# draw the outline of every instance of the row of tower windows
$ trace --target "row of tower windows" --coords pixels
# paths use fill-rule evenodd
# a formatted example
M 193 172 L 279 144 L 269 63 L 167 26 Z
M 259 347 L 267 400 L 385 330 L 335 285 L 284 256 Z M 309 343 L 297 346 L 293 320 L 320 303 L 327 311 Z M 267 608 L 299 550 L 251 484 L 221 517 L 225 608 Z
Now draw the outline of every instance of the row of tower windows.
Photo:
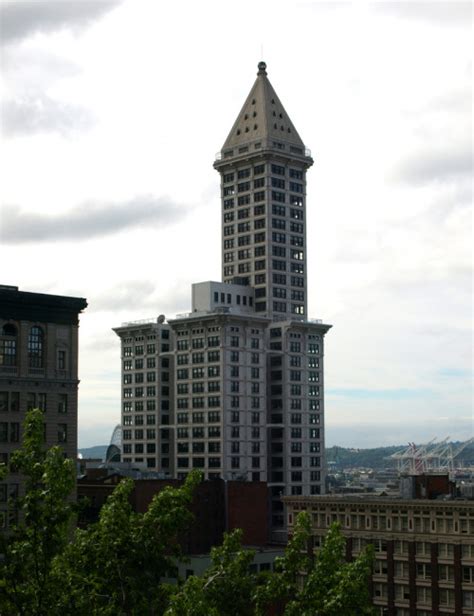
M 123 412 L 128 413 L 133 411 L 137 412 L 141 412 L 145 411 L 145 400 L 139 400 L 133 401 L 127 400 L 123 402 Z M 147 399 L 146 402 L 146 411 L 156 411 L 157 406 L 155 399 Z M 161 400 L 161 411 L 169 411 L 169 400 Z
M 303 196 L 301 196 L 290 194 L 290 205 L 302 207 L 304 203 Z M 251 201 L 251 194 L 238 196 L 237 201 L 237 206 L 249 205 Z M 258 191 L 253 194 L 253 199 L 254 203 L 260 203 L 266 199 L 266 190 L 263 191 Z M 272 191 L 272 199 L 281 203 L 286 203 L 285 193 L 283 193 Z M 233 197 L 224 199 L 224 210 L 232 209 L 235 205 L 235 201 Z M 264 204 L 254 207 L 254 215 L 260 215 L 265 213 L 265 209 Z
M 271 199 L 279 203 L 286 203 L 286 194 L 287 193 L 275 190 L 271 190 Z M 300 207 L 303 205 L 303 196 L 293 194 L 289 194 L 289 201 L 290 205 L 296 205 Z M 255 203 L 265 201 L 266 195 L 266 190 L 253 192 L 253 200 Z M 237 203 L 238 206 L 250 204 L 252 194 L 238 196 Z M 235 194 L 234 186 L 224 187 L 223 194 L 224 197 L 233 197 Z M 238 185 L 238 193 L 244 192 L 248 192 L 251 190 L 249 181 Z M 224 210 L 234 206 L 234 200 L 229 198 L 230 199 L 224 199 Z M 291 190 L 296 192 L 304 193 L 302 185 L 294 184 Z
M 272 228 L 282 230 L 286 230 L 287 226 L 287 221 L 283 218 L 272 218 Z M 290 221 L 288 227 L 291 233 L 304 233 L 304 227 L 303 223 Z M 238 223 L 237 228 L 237 233 L 243 233 L 248 232 L 252 229 L 251 222 L 248 221 L 244 222 Z M 265 228 L 266 224 L 265 218 L 261 218 L 253 221 L 253 228 L 256 230 Z M 224 228 L 224 236 L 235 235 L 235 225 L 230 225 L 225 227 Z M 234 213 L 226 213 L 224 216 L 224 222 L 232 222 L 234 219 Z M 273 211 L 278 215 L 281 213 Z
M 292 262 L 290 265 L 290 271 L 299 274 L 304 274 L 304 263 Z M 255 286 L 262 285 L 266 284 L 266 273 L 261 274 L 259 273 L 253 276 Z M 230 278 L 234 275 L 234 265 L 230 266 L 224 266 L 224 276 Z M 255 298 L 263 297 L 265 294 L 265 289 L 257 288 L 255 291 Z M 295 286 L 304 286 L 303 282 L 299 283 L 294 283 Z M 263 293 L 263 295 L 259 295 L 259 293 Z
M 270 177 L 271 187 L 285 190 L 286 186 L 286 181 L 281 178 Z M 246 192 L 251 191 L 251 182 L 249 181 L 237 183 L 237 193 Z M 303 193 L 304 189 L 302 184 L 290 181 L 289 186 L 290 191 L 298 193 Z M 223 193 L 224 196 L 231 196 L 235 195 L 235 184 L 224 186 Z M 261 177 L 253 181 L 253 188 L 255 189 L 265 187 L 265 178 Z
M 292 208 L 288 211 L 284 205 L 272 204 L 272 215 L 284 217 L 288 216 L 293 219 L 302 221 L 304 218 L 304 214 L 302 210 L 297 210 Z M 251 208 L 237 210 L 237 220 L 243 220 L 251 217 Z M 232 211 L 225 211 L 223 217 L 223 222 L 226 223 L 233 222 L 235 218 L 235 213 Z M 255 206 L 253 210 L 253 215 L 257 216 L 265 214 L 265 208 L 264 204 L 259 206 Z M 265 219 L 261 219 L 254 222 L 257 223 L 263 228 L 265 225 Z M 233 200 L 229 200 L 232 202 L 229 207 L 224 206 L 224 209 L 230 209 L 233 205 Z M 289 224 L 293 224 L 291 220 Z

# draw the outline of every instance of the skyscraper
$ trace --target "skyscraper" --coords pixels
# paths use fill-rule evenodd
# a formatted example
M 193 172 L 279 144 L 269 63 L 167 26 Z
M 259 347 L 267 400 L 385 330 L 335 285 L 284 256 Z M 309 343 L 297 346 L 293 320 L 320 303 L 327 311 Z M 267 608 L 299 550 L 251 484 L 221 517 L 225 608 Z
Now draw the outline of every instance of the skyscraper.
M 222 282 L 203 282 L 192 285 L 192 311 L 163 323 L 163 317 L 154 323 L 128 323 L 114 330 L 122 338 L 122 416 L 124 461 L 140 462 L 181 479 L 194 467 L 202 470 L 206 479 L 218 478 L 268 482 L 272 496 L 271 519 L 274 530 L 284 526 L 282 495 L 321 494 L 324 490 L 324 336 L 331 326 L 307 317 L 306 170 L 314 163 L 268 79 L 265 63 L 259 62 L 257 78 L 214 165 L 221 175 L 222 221 Z M 169 344 L 148 347 L 147 340 L 167 333 Z M 149 398 L 145 380 L 154 383 Z M 148 439 L 145 426 L 155 426 Z
M 306 228 L 306 171 L 314 163 L 309 151 L 305 146 L 267 77 L 266 64 L 260 61 L 256 80 L 214 164 L 221 175 L 222 221 L 222 273 L 224 282 L 230 282 L 236 277 L 255 288 L 255 311 L 276 320 L 287 318 L 304 319 L 307 313 Z

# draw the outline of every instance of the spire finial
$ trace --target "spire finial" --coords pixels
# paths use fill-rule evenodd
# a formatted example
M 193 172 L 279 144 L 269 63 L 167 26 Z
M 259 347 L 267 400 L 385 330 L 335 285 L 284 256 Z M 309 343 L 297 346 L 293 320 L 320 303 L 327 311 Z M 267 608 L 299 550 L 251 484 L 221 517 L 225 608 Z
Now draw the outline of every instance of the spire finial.
M 258 64 L 258 70 L 259 68 L 258 75 L 266 75 L 266 64 L 264 61 L 260 61 Z

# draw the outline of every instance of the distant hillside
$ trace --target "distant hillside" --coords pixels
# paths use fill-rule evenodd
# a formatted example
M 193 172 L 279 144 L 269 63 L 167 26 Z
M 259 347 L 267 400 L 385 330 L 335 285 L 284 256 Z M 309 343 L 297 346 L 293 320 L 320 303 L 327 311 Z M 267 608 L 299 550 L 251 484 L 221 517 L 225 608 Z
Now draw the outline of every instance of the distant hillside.
M 337 469 L 353 467 L 364 467 L 378 469 L 396 466 L 396 462 L 385 458 L 409 445 L 394 446 L 382 447 L 369 449 L 347 448 L 336 446 L 326 449 L 326 459 L 328 463 L 335 463 Z M 78 449 L 84 458 L 97 458 L 104 459 L 108 445 L 98 445 L 92 447 Z M 474 465 L 474 444 L 471 444 L 460 454 L 459 459 L 463 461 L 466 465 Z M 454 450 L 460 443 L 453 443 Z
M 402 445 L 396 446 L 382 447 L 370 449 L 347 448 L 335 446 L 326 449 L 326 459 L 327 463 L 334 463 L 338 469 L 353 467 L 383 468 L 396 466 L 395 461 L 384 459 L 402 448 Z
M 98 445 L 93 447 L 85 448 L 78 449 L 78 453 L 82 454 L 82 458 L 96 458 L 104 459 L 108 445 Z
M 336 446 L 326 449 L 326 457 L 327 463 L 334 462 L 337 469 L 352 467 L 365 467 L 379 469 L 396 466 L 396 461 L 387 459 L 391 455 L 397 451 L 401 450 L 409 444 L 404 445 L 382 447 L 369 449 L 347 448 Z M 474 465 L 474 443 L 464 449 L 455 460 L 462 461 L 466 465 Z M 452 444 L 454 452 L 460 444 L 459 441 Z

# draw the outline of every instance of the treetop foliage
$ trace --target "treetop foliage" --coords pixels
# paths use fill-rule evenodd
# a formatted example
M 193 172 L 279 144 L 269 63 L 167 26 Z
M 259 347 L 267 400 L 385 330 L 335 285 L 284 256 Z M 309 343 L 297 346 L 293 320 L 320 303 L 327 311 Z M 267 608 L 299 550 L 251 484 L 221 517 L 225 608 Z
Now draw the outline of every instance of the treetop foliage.
M 154 496 L 145 514 L 133 512 L 130 500 L 133 480 L 122 479 L 101 510 L 98 522 L 83 529 L 73 527 L 78 507 L 71 497 L 75 482 L 73 461 L 65 459 L 59 446 L 46 450 L 43 444 L 43 418 L 41 410 L 34 410 L 27 415 L 22 446 L 12 457 L 15 465 L 25 478 L 25 494 L 19 501 L 20 513 L 19 522 L 3 540 L 0 549 L 0 614 L 35 616 L 265 616 L 270 613 L 291 616 L 367 616 L 374 614 L 367 586 L 374 556 L 368 550 L 350 564 L 344 560 L 345 540 L 337 526 L 331 528 L 321 549 L 313 555 L 309 514 L 301 513 L 297 518 L 293 534 L 283 556 L 276 561 L 274 572 L 253 573 L 250 567 L 255 555 L 255 551 L 241 548 L 242 531 L 236 530 L 225 535 L 223 545 L 211 549 L 211 567 L 200 577 L 193 575 L 176 583 L 177 563 L 184 560 L 178 540 L 178 535 L 193 522 L 189 509 L 195 488 L 201 479 L 199 473 L 191 473 L 180 488 L 167 487 Z

